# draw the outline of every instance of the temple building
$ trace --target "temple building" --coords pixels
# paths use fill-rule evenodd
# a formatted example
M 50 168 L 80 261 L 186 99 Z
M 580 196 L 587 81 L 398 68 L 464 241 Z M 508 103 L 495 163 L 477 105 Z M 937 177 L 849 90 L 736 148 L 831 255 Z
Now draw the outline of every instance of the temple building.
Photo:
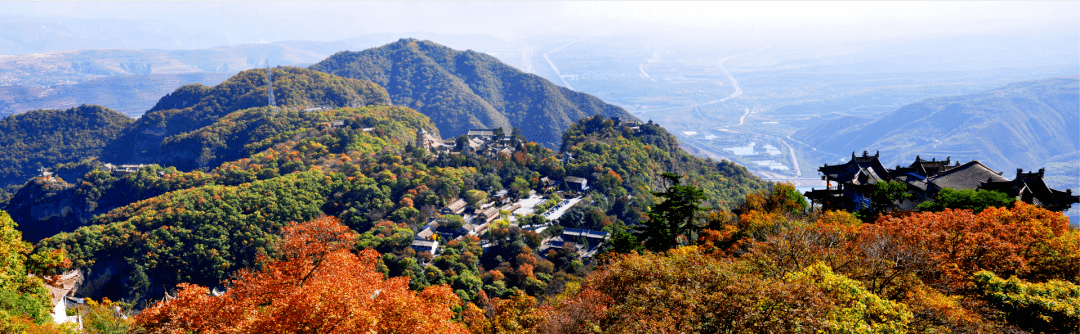
M 804 195 L 814 203 L 819 204 L 826 208 L 843 209 L 853 211 L 868 206 L 870 202 L 870 196 L 877 182 L 889 180 L 889 172 L 879 161 L 879 152 L 871 157 L 865 150 L 860 158 L 853 153 L 851 159 L 844 164 L 838 165 L 826 165 L 819 168 L 823 179 L 827 181 L 827 190 L 812 190 Z
M 1048 187 L 1043 180 L 1045 169 L 1041 169 L 1037 172 L 1032 172 L 1024 173 L 1022 169 L 1017 169 L 1017 177 L 1013 180 L 1007 180 L 987 182 L 981 185 L 981 189 L 993 190 L 1000 191 L 1027 203 L 1035 204 L 1054 211 L 1066 211 L 1072 204 L 1080 202 L 1077 196 L 1072 195 L 1072 189 L 1067 189 L 1064 191 L 1053 189 Z
M 418 147 L 430 150 L 434 150 L 438 148 L 443 145 L 442 140 L 437 137 L 424 129 L 425 128 L 421 128 L 417 130 L 416 135 L 415 145 Z
M 818 204 L 827 209 L 859 210 L 870 205 L 870 197 L 878 182 L 897 181 L 905 183 L 912 198 L 899 203 L 899 210 L 914 210 L 919 203 L 932 200 L 943 188 L 999 191 L 1020 201 L 1045 207 L 1050 210 L 1059 211 L 1067 210 L 1073 203 L 1080 203 L 1080 196 L 1073 196 L 1070 188 L 1064 191 L 1049 188 L 1043 180 L 1044 170 L 1040 169 L 1038 173 L 1024 173 L 1019 168 L 1015 180 L 1010 180 L 1002 176 L 1002 172 L 995 171 L 977 160 L 963 164 L 950 158 L 925 160 L 918 156 L 912 164 L 906 167 L 897 166 L 892 169 L 885 168 L 879 160 L 879 153 L 870 156 L 865 150 L 861 156 L 853 155 L 846 163 L 837 165 L 824 165 L 818 169 L 827 185 L 826 189 L 809 191 L 804 194 L 814 204 Z

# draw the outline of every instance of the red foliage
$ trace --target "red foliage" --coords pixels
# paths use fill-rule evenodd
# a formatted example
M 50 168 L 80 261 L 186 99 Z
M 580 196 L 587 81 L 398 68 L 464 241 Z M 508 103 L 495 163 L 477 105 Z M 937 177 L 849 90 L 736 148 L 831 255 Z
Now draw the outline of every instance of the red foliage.
M 308 332 L 331 333 L 381 332 L 412 333 L 429 332 L 433 327 L 448 333 L 464 333 L 466 329 L 451 320 L 453 307 L 461 303 L 448 286 L 431 286 L 419 293 L 409 290 L 407 277 L 384 279 L 382 273 L 376 270 L 380 254 L 370 249 L 355 254 L 350 251 L 356 237 L 334 217 L 327 217 L 304 223 L 295 223 L 283 229 L 284 240 L 280 245 L 282 258 L 267 261 L 261 271 L 241 270 L 227 292 L 217 297 L 212 297 L 206 287 L 181 283 L 179 297 L 159 303 L 141 313 L 135 322 L 151 333 L 289 333 Z
M 924 281 L 954 288 L 962 287 L 973 273 L 984 269 L 1006 277 L 1014 275 L 1028 280 L 1065 279 L 1074 279 L 1080 270 L 1080 233 L 1070 228 L 1068 219 L 1060 213 L 1018 202 L 1012 209 L 998 208 L 989 208 L 976 215 L 969 210 L 947 210 L 935 213 L 920 213 L 902 217 L 886 217 L 867 227 L 860 239 L 865 240 L 886 238 L 905 248 L 916 249 L 926 253 L 935 266 L 937 277 L 922 275 Z

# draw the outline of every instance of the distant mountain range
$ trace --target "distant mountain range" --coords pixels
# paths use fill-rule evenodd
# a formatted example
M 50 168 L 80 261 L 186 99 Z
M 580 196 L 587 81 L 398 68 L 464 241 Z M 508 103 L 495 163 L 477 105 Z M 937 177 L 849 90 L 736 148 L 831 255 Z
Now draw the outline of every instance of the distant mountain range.
M 955 160 L 981 160 L 999 171 L 1011 172 L 1013 168 L 1039 169 L 1051 162 L 1075 160 L 1076 153 L 1080 148 L 1080 86 L 1076 77 L 1068 78 L 1053 78 L 1015 83 L 978 94 L 931 98 L 905 106 L 875 119 L 845 116 L 795 133 L 792 137 L 823 150 L 843 156 L 862 151 L 881 151 L 883 157 L 890 157 L 887 165 L 909 163 L 918 155 L 924 158 L 951 156 Z M 1052 173 L 1075 173 L 1075 165 L 1072 171 L 1049 171 Z
M 340 52 L 309 68 L 345 77 L 372 81 L 386 88 L 395 104 L 408 106 L 430 117 L 444 136 L 453 137 L 467 133 L 469 129 L 502 127 L 507 130 L 517 126 L 526 137 L 550 148 L 559 147 L 562 133 L 575 121 L 598 114 L 630 120 L 636 118 L 621 108 L 607 103 L 593 96 L 557 86 L 542 77 L 524 72 L 503 63 L 494 57 L 474 51 L 458 51 L 432 42 L 413 39 L 403 39 L 387 45 L 358 52 Z
M 85 104 L 102 105 L 136 118 L 155 104 L 160 97 L 183 85 L 197 83 L 211 86 L 222 82 L 240 71 L 269 66 L 306 66 L 316 63 L 341 50 L 360 50 L 385 44 L 405 36 L 434 39 L 459 48 L 493 49 L 504 46 L 506 42 L 488 35 L 449 35 L 430 33 L 386 33 L 362 35 L 337 41 L 292 41 L 224 46 L 203 49 L 181 50 L 145 49 L 145 47 L 166 47 L 155 43 L 134 45 L 115 42 L 98 43 L 84 31 L 50 23 L 13 20 L 0 23 L 0 117 L 38 109 L 65 109 Z
M 472 128 L 520 128 L 523 135 L 548 147 L 557 148 L 566 129 L 577 120 L 598 114 L 630 120 L 635 118 L 623 110 L 589 95 L 568 90 L 537 76 L 521 72 L 487 55 L 470 51 L 457 51 L 431 42 L 405 39 L 395 43 L 361 52 L 342 52 L 312 67 L 332 74 L 295 67 L 276 67 L 272 69 L 276 105 L 289 110 L 394 104 L 414 108 L 431 118 L 439 128 L 433 130 L 445 137 L 460 135 Z M 97 136 L 95 149 L 102 161 L 117 163 L 159 163 L 187 170 L 214 166 L 239 154 L 245 138 L 233 136 L 226 142 L 211 142 L 191 134 L 216 122 L 232 112 L 268 105 L 267 80 L 265 70 L 246 70 L 212 87 L 199 84 L 185 85 L 162 97 L 137 120 L 124 117 L 123 127 L 113 127 L 108 135 Z M 77 84 L 60 89 L 16 87 L 0 87 L 0 99 L 7 98 L 8 105 L 34 104 L 54 108 L 78 101 L 70 96 L 75 94 L 109 96 L 109 90 L 94 89 L 102 86 Z M 159 84 L 135 84 L 126 76 L 110 76 L 92 80 L 113 83 L 112 89 L 130 94 L 151 94 L 166 87 Z M 36 173 L 38 162 L 11 167 L 5 184 L 19 184 Z M 40 161 L 40 166 L 77 161 L 84 155 L 71 155 L 72 159 Z M 210 73 L 200 74 L 145 74 L 141 76 L 198 76 L 194 80 L 209 78 Z M 18 102 L 14 95 L 35 95 L 40 96 L 35 100 Z M 38 139 L 12 138 L 12 142 L 31 141 L 31 147 Z M 21 125 L 35 131 L 49 125 Z M 9 131 L 8 136 L 18 136 L 21 132 Z
M 77 83 L 108 76 L 130 76 L 160 74 L 219 73 L 233 74 L 248 69 L 267 66 L 306 66 L 316 63 L 341 50 L 360 50 L 375 47 L 408 36 L 441 40 L 446 45 L 461 48 L 497 48 L 507 43 L 490 36 L 478 35 L 444 35 L 429 33 L 405 34 L 374 34 L 358 36 L 340 41 L 323 42 L 313 41 L 288 41 L 268 43 L 234 45 L 192 50 L 129 49 L 122 46 L 112 49 L 80 49 L 77 44 L 70 44 L 61 49 L 46 47 L 27 53 L 4 51 L 5 23 L 0 23 L 0 86 L 51 86 Z
M 102 77 L 74 84 L 65 84 L 49 86 L 0 86 L 0 117 L 32 110 L 47 109 L 65 109 L 84 104 L 103 105 L 131 117 L 138 117 L 155 105 L 159 98 L 186 84 L 197 83 L 208 85 L 215 85 L 231 77 L 234 73 L 185 73 L 176 74 L 122 75 Z

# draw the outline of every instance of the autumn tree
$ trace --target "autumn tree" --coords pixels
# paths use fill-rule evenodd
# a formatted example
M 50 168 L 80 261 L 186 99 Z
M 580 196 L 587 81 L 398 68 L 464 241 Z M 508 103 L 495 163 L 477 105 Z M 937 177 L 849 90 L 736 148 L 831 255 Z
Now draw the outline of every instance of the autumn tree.
M 975 289 L 981 298 L 990 302 L 1007 313 L 1008 320 L 1032 332 L 1059 333 L 1080 331 L 1080 286 L 1070 282 L 1058 280 L 1052 280 L 1042 283 L 1033 283 L 1024 281 L 1014 276 L 1008 279 L 1003 279 L 988 271 L 981 271 L 974 274 Z
M 445 332 L 464 333 L 466 329 L 450 320 L 454 313 L 451 309 L 461 302 L 446 285 L 430 286 L 419 293 L 409 290 L 407 278 L 399 277 L 387 279 L 375 268 L 380 254 L 369 249 L 353 253 L 356 236 L 335 218 L 326 217 L 303 223 L 293 223 L 282 229 L 283 238 L 278 245 L 280 258 L 262 258 L 263 265 L 259 271 L 243 269 L 227 284 L 228 290 L 215 298 L 206 287 L 180 283 L 178 295 L 174 299 L 161 302 L 142 312 L 136 319 L 136 323 L 152 333 L 181 333 L 190 332 L 213 333 L 292 333 L 419 332 L 437 328 Z
M 729 212 L 724 210 L 713 210 L 703 214 L 704 226 L 696 242 L 707 252 L 717 254 L 723 253 L 736 255 L 748 252 L 747 248 L 753 241 L 763 241 L 770 237 L 789 229 L 800 222 L 808 205 L 803 197 L 791 183 L 780 183 L 774 185 L 771 189 L 758 191 L 746 195 L 742 203 Z
M 483 309 L 472 303 L 465 303 L 462 319 L 469 327 L 469 331 L 474 334 L 521 333 L 530 333 L 543 319 L 539 310 L 535 308 L 536 300 L 528 295 L 523 291 L 515 289 L 510 297 L 505 299 L 499 298 L 488 299 L 483 297 L 481 302 Z
M 767 274 L 779 274 L 799 271 L 814 263 L 822 263 L 834 270 L 844 269 L 856 265 L 857 258 L 852 254 L 856 251 L 851 247 L 859 234 L 861 222 L 851 213 L 844 211 L 824 211 L 815 222 L 797 221 L 760 241 L 754 240 L 748 243 L 747 247 L 751 252 L 743 257 L 750 263 L 756 266 L 758 270 Z
M 762 190 L 746 195 L 742 204 L 731 210 L 737 214 L 741 214 L 753 211 L 768 213 L 787 214 L 792 214 L 801 213 L 808 205 L 805 199 L 792 183 L 779 183 L 774 185 L 768 190 Z
M 92 334 L 102 334 L 129 333 L 136 329 L 132 325 L 132 319 L 125 317 L 126 310 L 130 310 L 130 304 L 122 302 L 111 301 L 107 297 L 97 301 L 90 298 L 85 298 L 83 305 L 76 306 L 73 311 L 80 315 L 83 329 L 83 333 Z
M 62 251 L 50 252 L 35 257 L 30 254 L 32 248 L 30 244 L 22 240 L 22 233 L 16 229 L 17 225 L 6 212 L 0 210 L 0 332 L 22 332 L 51 321 L 50 312 L 52 307 L 49 293 L 43 284 L 43 278 L 50 281 L 57 278 L 49 272 L 59 267 L 66 267 L 67 262 Z
M 473 189 L 465 192 L 465 198 L 468 205 L 475 207 L 483 203 L 487 202 L 488 198 L 488 193 L 480 190 Z
M 772 332 L 904 332 L 912 314 L 901 304 L 883 299 L 865 290 L 859 282 L 835 273 L 820 263 L 783 276 L 767 276 L 754 272 L 751 267 L 730 258 L 717 258 L 705 255 L 695 245 L 670 250 L 664 254 L 652 253 L 619 255 L 603 269 L 590 275 L 576 294 L 543 307 L 545 322 L 540 324 L 541 332 L 679 333 Z
M 948 209 L 935 213 L 919 213 L 901 217 L 888 217 L 869 225 L 861 238 L 867 245 L 886 241 L 894 247 L 920 253 L 920 257 L 932 262 L 932 270 L 921 270 L 917 273 L 926 283 L 948 291 L 966 286 L 972 274 L 983 269 L 1006 277 L 1015 275 L 1023 279 L 1038 281 L 1053 279 L 1077 281 L 1080 271 L 1080 232 L 1070 227 L 1068 218 L 1061 214 L 1018 201 L 1012 209 L 989 208 L 978 214 L 965 210 Z M 891 259 L 895 255 L 885 255 Z

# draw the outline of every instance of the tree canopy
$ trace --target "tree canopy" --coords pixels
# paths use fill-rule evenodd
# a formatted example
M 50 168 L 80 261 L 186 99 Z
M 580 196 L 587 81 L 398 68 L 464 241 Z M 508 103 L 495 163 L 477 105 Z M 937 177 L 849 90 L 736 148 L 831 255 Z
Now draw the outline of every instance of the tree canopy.
M 282 228 L 283 239 L 276 245 L 282 255 L 275 259 L 261 258 L 265 261 L 260 270 L 243 269 L 227 284 L 228 289 L 219 296 L 212 296 L 209 289 L 200 285 L 182 284 L 175 299 L 162 302 L 140 313 L 135 322 L 149 333 L 217 332 L 238 333 L 298 333 L 303 332 L 336 333 L 378 332 L 407 333 L 436 329 L 444 333 L 466 333 L 464 326 L 452 321 L 454 307 L 460 302 L 447 285 L 431 286 L 417 292 L 409 289 L 407 277 L 385 278 L 376 266 L 381 255 L 370 249 L 353 252 L 356 236 L 336 218 L 324 217 L 304 223 L 294 223 Z

